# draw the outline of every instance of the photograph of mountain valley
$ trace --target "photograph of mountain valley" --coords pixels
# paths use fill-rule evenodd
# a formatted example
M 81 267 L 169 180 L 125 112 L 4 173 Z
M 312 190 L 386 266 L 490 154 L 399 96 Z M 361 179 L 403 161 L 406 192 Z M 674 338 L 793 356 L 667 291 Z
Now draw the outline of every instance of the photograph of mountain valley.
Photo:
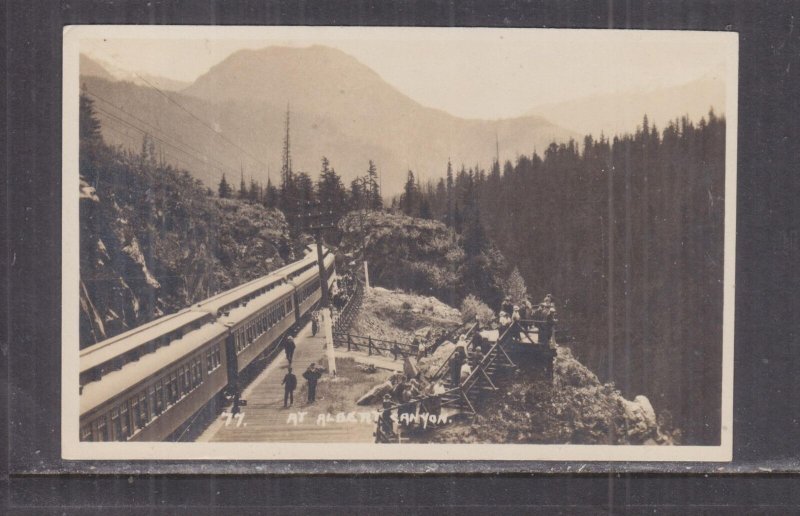
M 166 27 L 136 35 L 131 28 L 80 39 L 74 131 L 79 134 L 75 188 L 79 212 L 79 341 L 67 344 L 80 383 L 74 387 L 80 442 L 284 443 L 363 443 L 378 451 L 438 445 L 609 445 L 621 450 L 720 446 L 727 442 L 725 364 L 733 358 L 724 341 L 728 250 L 734 234 L 726 187 L 735 172 L 727 123 L 736 107 L 729 39 L 718 33 L 507 29 L 390 29 L 265 27 L 205 33 Z

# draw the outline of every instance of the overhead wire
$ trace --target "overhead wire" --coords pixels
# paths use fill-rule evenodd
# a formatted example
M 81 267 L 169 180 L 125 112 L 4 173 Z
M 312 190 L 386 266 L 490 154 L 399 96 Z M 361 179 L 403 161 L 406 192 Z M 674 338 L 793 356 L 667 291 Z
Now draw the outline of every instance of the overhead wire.
M 94 108 L 108 117 L 133 129 L 149 135 L 154 139 L 165 145 L 185 154 L 196 161 L 208 167 L 210 165 L 206 160 L 213 162 L 212 166 L 216 164 L 215 168 L 222 170 L 227 170 L 235 174 L 235 169 L 216 160 L 216 159 L 203 156 L 204 160 L 188 151 L 177 146 L 159 136 L 153 135 L 147 130 L 137 126 L 137 125 L 97 106 Z M 192 151 L 202 155 L 200 152 L 187 146 Z
M 163 138 L 171 139 L 177 144 L 196 153 L 204 158 L 209 159 L 203 152 L 196 149 L 176 136 L 176 137 L 171 136 L 161 128 L 156 126 L 129 112 L 107 99 L 87 89 L 86 88 L 85 93 L 122 113 L 126 116 L 134 119 L 150 128 L 154 131 L 160 133 Z M 224 165 L 229 168 L 234 169 L 230 165 Z M 222 164 L 217 159 L 216 162 Z
M 260 159 L 228 138 L 213 127 L 179 102 L 168 95 L 139 74 L 134 72 L 139 78 L 162 96 L 170 102 L 174 104 L 211 131 L 214 135 L 220 138 L 247 155 L 255 161 L 265 167 L 269 166 Z

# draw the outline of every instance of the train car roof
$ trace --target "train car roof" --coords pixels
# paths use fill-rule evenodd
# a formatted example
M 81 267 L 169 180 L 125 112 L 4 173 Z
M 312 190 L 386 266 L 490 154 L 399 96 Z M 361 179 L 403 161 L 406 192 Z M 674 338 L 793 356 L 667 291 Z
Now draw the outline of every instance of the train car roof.
M 309 268 L 296 277 L 291 279 L 290 283 L 296 286 L 301 285 L 315 276 L 319 276 L 319 272 L 317 266 Z
M 308 281 L 316 275 L 319 275 L 319 271 L 317 266 L 309 268 L 301 273 L 300 275 L 288 281 L 296 286 L 302 285 L 304 283 Z M 326 266 L 334 262 L 334 256 L 331 254 L 329 254 L 324 257 L 323 262 Z M 314 264 L 316 265 L 316 260 L 314 260 Z
M 244 306 L 240 306 L 231 310 L 228 314 L 217 319 L 217 321 L 223 324 L 235 324 L 245 319 L 252 314 L 276 301 L 277 298 L 290 293 L 294 290 L 294 286 L 287 284 L 283 284 L 276 288 L 276 289 L 257 297 L 250 301 Z
M 143 381 L 160 370 L 165 368 L 185 358 L 194 351 L 211 341 L 226 334 L 228 330 L 224 325 L 217 323 L 210 323 L 188 333 L 184 337 L 141 357 L 139 360 L 128 363 L 118 370 L 107 373 L 100 380 L 86 384 L 83 388 L 80 397 L 80 414 L 83 415 L 112 398 Z
M 197 303 L 193 307 L 203 306 L 212 311 L 214 311 L 234 301 L 266 286 L 273 282 L 278 281 L 298 268 L 300 268 L 306 264 L 310 257 L 308 253 L 304 258 L 280 268 L 268 274 L 222 292 Z M 213 310 L 209 307 L 217 307 Z
M 83 372 L 147 343 L 161 336 L 169 333 L 205 317 L 205 313 L 184 309 L 179 312 L 165 316 L 88 347 L 80 351 L 80 371 Z
M 309 264 L 316 262 L 316 256 L 311 247 L 307 247 L 308 252 L 302 259 L 274 271 L 266 276 L 262 277 L 239 286 L 202 301 L 194 305 L 194 309 L 201 309 L 211 313 L 215 313 L 220 309 L 241 299 L 262 288 L 282 279 Z M 327 252 L 326 259 L 333 256 L 327 248 L 323 248 L 325 254 Z

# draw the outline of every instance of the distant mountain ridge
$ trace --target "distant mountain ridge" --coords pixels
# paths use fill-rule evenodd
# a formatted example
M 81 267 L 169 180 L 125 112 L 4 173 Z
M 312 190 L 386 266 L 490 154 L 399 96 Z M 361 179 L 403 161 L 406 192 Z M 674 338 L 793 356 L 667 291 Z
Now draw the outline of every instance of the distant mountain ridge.
M 726 102 L 725 83 L 720 77 L 704 77 L 684 84 L 647 91 L 623 92 L 604 94 L 557 103 L 544 105 L 531 109 L 528 113 L 544 117 L 556 124 L 581 134 L 592 134 L 596 139 L 602 132 L 607 136 L 626 133 L 633 133 L 646 115 L 650 124 L 662 128 L 679 117 L 686 115 L 695 122 L 706 115 L 712 107 L 716 114 L 724 114 Z
M 457 165 L 489 167 L 495 158 L 497 141 L 502 161 L 543 148 L 553 141 L 563 141 L 580 136 L 535 116 L 490 121 L 462 119 L 441 111 L 423 106 L 396 90 L 368 67 L 343 52 L 328 47 L 314 46 L 306 48 L 272 47 L 237 52 L 215 66 L 189 86 L 170 96 L 217 131 L 217 135 L 153 89 L 100 76 L 88 57 L 83 58 L 81 72 L 89 90 L 113 102 L 115 106 L 146 121 L 149 127 L 108 106 L 107 110 L 145 128 L 154 127 L 191 148 L 204 153 L 205 167 L 184 153 L 187 168 L 208 185 L 215 185 L 225 169 L 230 177 L 243 167 L 245 175 L 266 183 L 268 173 L 277 182 L 287 106 L 291 111 L 291 147 L 294 170 L 309 172 L 315 179 L 324 155 L 347 182 L 366 171 L 369 159 L 377 163 L 385 196 L 399 193 L 409 168 L 425 180 L 442 178 L 449 158 Z M 103 133 L 107 140 L 138 150 L 142 134 L 104 113 L 99 113 L 102 123 L 118 127 Z M 181 152 L 165 149 L 168 160 Z M 234 141 L 246 154 L 224 141 Z
M 112 81 L 124 81 L 143 86 L 154 86 L 160 89 L 177 92 L 187 87 L 190 83 L 142 72 L 127 71 L 100 60 L 94 59 L 84 54 L 80 54 L 80 75 L 97 77 Z

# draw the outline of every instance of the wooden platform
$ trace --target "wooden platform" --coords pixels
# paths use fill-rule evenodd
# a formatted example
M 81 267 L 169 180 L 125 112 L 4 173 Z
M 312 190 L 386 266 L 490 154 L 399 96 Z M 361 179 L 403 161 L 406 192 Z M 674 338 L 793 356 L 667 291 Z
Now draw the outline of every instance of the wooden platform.
M 295 337 L 296 347 L 292 369 L 298 380 L 294 405 L 288 409 L 283 408 L 283 387 L 281 383 L 288 365 L 283 352 L 243 391 L 242 397 L 248 404 L 241 408 L 242 417 L 232 417 L 224 413 L 199 437 L 197 441 L 214 442 L 320 442 L 325 443 L 374 442 L 375 423 L 360 422 L 340 422 L 330 421 L 323 425 L 317 425 L 320 410 L 318 406 L 325 400 L 318 394 L 316 404 L 307 405 L 302 374 L 311 362 L 319 364 L 325 354 L 324 339 L 319 335 L 312 337 L 309 323 Z M 360 407 L 352 409 L 357 411 L 356 418 L 372 417 L 375 410 L 368 407 Z M 299 418 L 299 412 L 305 412 L 302 422 L 294 423 L 290 418 Z

